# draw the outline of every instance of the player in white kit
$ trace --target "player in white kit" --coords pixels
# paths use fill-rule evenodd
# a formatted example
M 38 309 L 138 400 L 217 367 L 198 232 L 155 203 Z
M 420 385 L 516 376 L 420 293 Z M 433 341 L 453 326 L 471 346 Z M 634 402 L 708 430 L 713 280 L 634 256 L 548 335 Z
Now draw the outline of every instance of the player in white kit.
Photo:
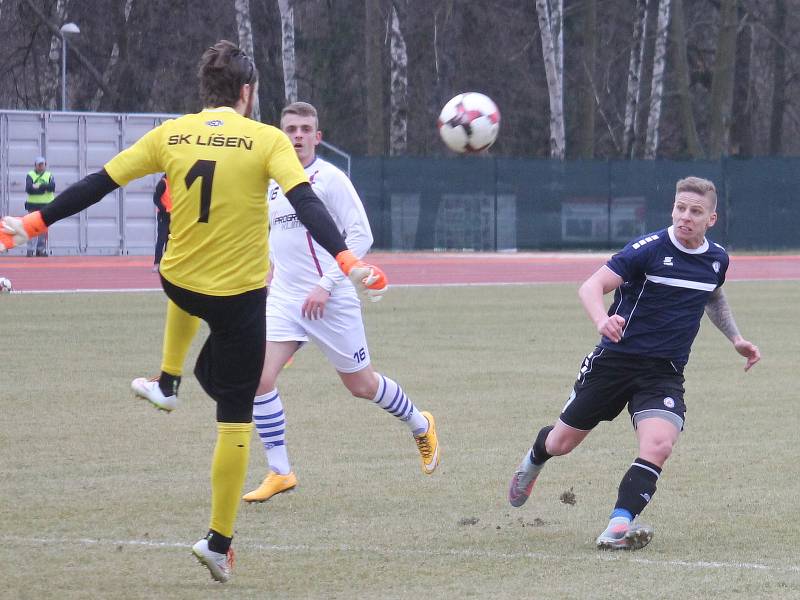
M 285 418 L 281 398 L 276 386 L 276 380 L 284 365 L 305 342 L 313 340 L 337 371 L 343 383 L 354 396 L 370 400 L 407 424 L 418 447 L 424 474 L 432 474 L 439 462 L 439 449 L 434 420 L 429 412 L 420 412 L 396 382 L 374 370 L 371 364 L 361 312 L 361 306 L 355 288 L 341 272 L 335 260 L 313 240 L 277 184 L 273 182 L 268 191 L 270 229 L 269 240 L 272 277 L 266 310 L 267 338 L 266 356 L 260 383 L 254 403 L 253 420 L 266 452 L 270 470 L 259 487 L 242 498 L 248 502 L 262 502 L 297 485 L 297 480 L 289 462 L 285 440 Z M 308 103 L 296 102 L 283 109 L 281 117 L 281 128 L 289 137 L 316 193 L 330 213 L 339 230 L 344 233 L 347 245 L 359 259 L 368 252 L 373 242 L 370 226 L 360 198 L 347 176 L 336 167 L 316 156 L 316 147 L 321 141 L 316 109 Z

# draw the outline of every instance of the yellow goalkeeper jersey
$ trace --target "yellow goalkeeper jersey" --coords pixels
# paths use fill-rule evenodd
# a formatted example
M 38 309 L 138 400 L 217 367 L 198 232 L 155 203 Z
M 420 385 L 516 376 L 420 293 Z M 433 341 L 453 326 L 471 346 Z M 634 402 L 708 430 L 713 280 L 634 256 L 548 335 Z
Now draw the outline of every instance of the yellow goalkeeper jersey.
M 219 296 L 229 296 L 264 287 L 268 268 L 267 240 L 268 228 L 266 193 L 270 179 L 274 179 L 285 191 L 309 180 L 287 136 L 279 129 L 243 117 L 229 107 L 205 110 L 168 121 L 149 132 L 106 164 L 104 169 L 120 187 L 135 179 L 151 173 L 166 172 L 173 204 L 168 246 L 160 264 L 161 275 L 173 284 L 198 293 Z

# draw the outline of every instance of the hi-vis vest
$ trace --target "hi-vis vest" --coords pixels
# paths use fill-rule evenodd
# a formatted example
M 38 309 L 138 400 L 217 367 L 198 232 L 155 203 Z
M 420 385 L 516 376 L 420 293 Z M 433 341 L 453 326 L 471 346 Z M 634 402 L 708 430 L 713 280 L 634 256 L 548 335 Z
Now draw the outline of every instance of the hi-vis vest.
M 54 199 L 55 193 L 49 191 L 42 194 L 28 195 L 28 203 L 31 204 L 43 204 L 42 205 L 50 203 Z M 51 179 L 51 174 L 48 170 L 40 174 L 33 170 L 28 173 L 31 178 L 33 183 L 48 184 Z

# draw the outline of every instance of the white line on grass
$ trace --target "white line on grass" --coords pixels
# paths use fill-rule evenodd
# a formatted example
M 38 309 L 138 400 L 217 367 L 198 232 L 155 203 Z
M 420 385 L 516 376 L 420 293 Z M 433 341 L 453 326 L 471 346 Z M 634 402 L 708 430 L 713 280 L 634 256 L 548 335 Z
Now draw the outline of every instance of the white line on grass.
M 15 290 L 10 293 L 13 295 L 36 295 L 59 294 L 72 294 L 95 293 L 101 294 L 153 292 L 163 292 L 162 288 L 128 288 L 64 289 L 42 290 Z M 390 287 L 397 288 L 423 288 L 446 287 L 476 287 L 499 286 L 529 286 L 549 285 L 561 283 L 578 283 L 576 282 L 545 281 L 543 282 L 470 282 L 448 283 L 402 284 L 391 284 Z
M 390 284 L 390 287 L 405 288 L 473 287 L 508 286 L 542 286 L 562 284 L 577 284 L 581 281 L 550 281 L 528 282 L 472 282 L 444 283 Z M 155 288 L 96 288 L 74 289 L 34 290 L 15 290 L 10 293 L 13 295 L 71 294 L 94 293 L 126 293 L 159 292 L 163 291 L 161 287 Z M 730 279 L 729 282 L 789 282 L 798 281 L 798 278 L 774 278 L 766 277 L 761 279 L 757 278 L 747 279 Z
M 15 290 L 10 293 L 13 295 L 35 295 L 58 294 L 72 294 L 95 293 L 102 294 L 125 293 L 156 292 L 163 292 L 162 288 L 122 288 L 116 289 L 108 288 L 86 289 L 65 289 L 43 290 Z M 577 283 L 575 282 L 564 282 L 549 281 L 545 282 L 498 282 L 486 283 L 482 282 L 470 283 L 441 283 L 419 284 L 391 284 L 390 287 L 401 288 L 423 288 L 446 287 L 476 287 L 499 286 L 530 286 L 547 285 L 562 283 Z
M 437 550 L 425 549 L 406 549 L 375 547 L 364 547 L 345 545 L 270 545 L 254 543 L 237 543 L 237 548 L 253 549 L 262 551 L 286 553 L 296 552 L 317 553 L 344 552 L 361 555 L 370 554 L 378 554 L 386 556 L 400 556 L 431 555 L 459 557 L 464 558 L 476 557 L 499 560 L 510 560 L 530 559 L 556 561 L 587 561 L 587 555 L 570 556 L 532 552 L 512 552 L 508 553 L 466 549 Z M 597 552 L 597 560 L 610 561 L 624 561 L 661 567 L 676 567 L 706 570 L 762 571 L 781 572 L 800 572 L 800 565 L 770 565 L 741 562 L 663 560 L 642 558 L 626 553 Z M 77 539 L 7 536 L 5 540 L 13 543 L 45 545 L 56 544 L 93 546 L 138 546 L 162 548 L 191 548 L 190 544 L 178 542 L 170 542 L 151 540 L 110 540 L 87 538 L 75 538 Z
M 74 289 L 33 290 L 15 290 L 10 293 L 13 295 L 33 295 L 56 294 L 71 294 L 94 293 L 123 293 L 146 292 L 159 292 L 163 291 L 161 287 L 156 288 L 96 288 Z

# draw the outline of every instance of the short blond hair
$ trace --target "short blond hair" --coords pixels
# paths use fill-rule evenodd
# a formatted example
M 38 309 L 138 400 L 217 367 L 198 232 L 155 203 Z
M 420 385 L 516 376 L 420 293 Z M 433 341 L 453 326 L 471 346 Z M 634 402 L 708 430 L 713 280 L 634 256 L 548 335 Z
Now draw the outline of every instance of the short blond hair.
M 687 192 L 696 193 L 707 197 L 711 200 L 712 210 L 716 210 L 717 202 L 717 193 L 715 185 L 712 181 L 702 178 L 694 176 L 690 176 L 678 181 L 676 185 L 676 194 L 683 192 Z
M 281 124 L 285 115 L 291 114 L 303 117 L 313 117 L 315 120 L 315 129 L 319 129 L 318 114 L 316 108 L 308 102 L 297 101 L 299 102 L 294 102 L 284 107 L 281 113 Z

